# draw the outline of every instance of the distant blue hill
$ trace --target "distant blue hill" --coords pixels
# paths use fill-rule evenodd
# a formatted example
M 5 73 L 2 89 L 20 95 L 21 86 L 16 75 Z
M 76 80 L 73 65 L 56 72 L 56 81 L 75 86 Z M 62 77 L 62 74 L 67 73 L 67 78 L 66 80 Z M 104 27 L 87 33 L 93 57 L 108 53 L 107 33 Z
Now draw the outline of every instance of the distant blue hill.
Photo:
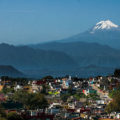
M 50 50 L 61 51 L 67 54 L 73 58 L 74 60 L 75 61 L 76 61 L 79 66 L 79 67 L 83 67 L 91 65 L 91 64 L 96 66 L 105 67 L 120 67 L 120 61 L 119 63 L 120 57 L 120 50 L 115 49 L 105 45 L 101 45 L 97 43 L 93 43 L 77 42 L 62 43 L 56 42 L 50 42 L 52 43 L 43 44 L 39 44 L 31 47 L 37 48 L 37 49 L 39 48 L 44 50 L 44 49 L 46 50 Z
M 15 77 L 24 77 L 25 75 L 23 73 L 12 66 L 8 65 L 0 65 L 0 76 L 4 76 Z
M 58 51 L 59 52 L 63 52 L 68 55 L 78 64 L 77 68 L 72 70 L 73 74 L 74 73 L 77 71 L 79 74 L 80 70 L 82 74 L 86 72 L 87 75 L 92 73 L 92 74 L 96 73 L 96 72 L 100 74 L 100 73 L 104 74 L 105 73 L 110 73 L 116 68 L 120 68 L 120 27 L 109 20 L 105 20 L 107 21 L 101 21 L 97 23 L 94 27 L 87 31 L 83 33 L 78 34 L 61 40 L 53 41 L 47 43 L 43 43 L 31 45 L 29 46 L 35 49 L 50 50 Z M 95 66 L 97 67 L 92 67 Z
M 20 47 L 7 44 L 0 44 L 0 65 L 11 65 L 17 68 L 22 70 L 25 69 L 29 70 L 30 69 L 60 69 L 64 69 L 73 68 L 77 66 L 77 63 L 71 58 L 72 57 L 66 54 L 67 53 L 51 50 L 46 50 L 34 49 L 26 46 L 22 46 Z

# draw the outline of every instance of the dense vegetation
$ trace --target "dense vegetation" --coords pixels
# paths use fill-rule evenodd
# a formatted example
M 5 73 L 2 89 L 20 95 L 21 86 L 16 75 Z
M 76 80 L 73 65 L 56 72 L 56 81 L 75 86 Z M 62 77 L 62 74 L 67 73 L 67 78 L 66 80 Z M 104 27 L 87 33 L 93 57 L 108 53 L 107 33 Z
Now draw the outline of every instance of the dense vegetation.
M 12 98 L 13 101 L 22 103 L 23 104 L 25 109 L 39 109 L 42 108 L 40 109 L 44 108 L 43 109 L 47 107 L 48 105 L 47 101 L 44 96 L 43 94 L 39 93 L 28 93 L 24 91 L 19 91 L 15 92 Z
M 113 112 L 120 112 L 120 90 L 115 90 L 111 92 L 110 95 L 110 96 L 113 100 L 107 105 L 106 110 L 108 113 Z

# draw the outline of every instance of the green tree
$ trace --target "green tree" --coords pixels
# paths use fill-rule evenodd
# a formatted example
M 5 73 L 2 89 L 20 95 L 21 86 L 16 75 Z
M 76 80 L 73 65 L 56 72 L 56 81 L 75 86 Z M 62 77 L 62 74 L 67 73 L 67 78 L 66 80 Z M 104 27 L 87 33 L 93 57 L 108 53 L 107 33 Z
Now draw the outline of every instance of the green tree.
M 46 90 L 47 92 L 47 87 L 48 86 L 44 85 L 43 84 L 41 93 L 43 94 L 47 94 Z
M 37 93 L 31 93 L 33 94 L 29 94 L 26 104 L 29 110 L 30 109 L 41 109 L 39 108 L 44 109 L 47 107 L 48 107 L 48 103 L 43 94 Z
M 9 88 L 5 87 L 2 89 L 2 93 L 6 94 L 9 93 L 13 93 L 14 92 L 14 88 Z
M 41 79 L 44 79 L 49 80 L 54 79 L 53 76 L 46 76 Z
M 105 110 L 107 111 L 105 112 L 111 113 L 109 112 L 114 112 L 114 111 L 116 112 L 120 112 L 120 91 L 115 91 L 117 92 L 113 93 L 112 97 L 113 99 L 107 106 Z
M 14 112 L 10 112 L 9 114 L 8 112 L 7 119 L 8 120 L 24 120 L 21 116 Z
M 36 109 L 43 108 L 43 109 L 47 107 L 48 105 L 48 103 L 44 96 L 44 94 L 38 93 L 29 93 L 22 91 L 18 91 L 14 94 L 13 99 L 13 100 L 19 102 L 23 104 L 25 108 L 30 109 Z
M 89 94 L 88 97 L 89 98 L 93 99 L 91 100 L 97 100 L 101 98 L 96 94 L 98 93 L 91 93 L 93 94 Z
M 6 120 L 6 114 L 3 107 L 0 105 L 0 120 Z
M 6 118 L 0 117 L 0 120 L 8 120 Z
M 115 77 L 120 77 L 120 69 L 115 69 L 114 74 Z
M 80 98 L 85 98 L 86 96 L 82 93 L 77 93 L 73 95 L 75 96 L 74 97 L 78 100 L 80 100 Z
M 63 102 L 67 102 L 67 99 L 72 95 L 68 93 L 69 94 L 63 94 L 62 93 L 61 98 Z
M 120 90 L 112 90 L 109 94 L 110 97 L 113 98 L 118 95 L 120 95 Z
M 18 90 L 20 91 L 16 91 L 13 96 L 12 99 L 13 101 L 22 103 L 26 109 L 26 106 L 27 108 L 26 104 L 28 100 L 29 95 L 30 94 L 22 90 Z

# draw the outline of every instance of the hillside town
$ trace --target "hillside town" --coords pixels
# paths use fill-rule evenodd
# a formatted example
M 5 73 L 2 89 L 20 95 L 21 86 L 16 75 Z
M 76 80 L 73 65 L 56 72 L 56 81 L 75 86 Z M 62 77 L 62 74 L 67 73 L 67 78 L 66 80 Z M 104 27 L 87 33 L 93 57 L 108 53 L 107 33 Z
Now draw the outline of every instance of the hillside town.
M 56 78 L 54 78 L 51 76 L 47 76 L 39 80 L 32 80 L 24 78 L 12 78 L 5 76 L 1 77 L 0 82 L 0 120 L 61 120 L 115 120 L 119 120 L 120 118 L 120 70 L 115 70 L 114 75 L 108 76 L 101 76 L 86 78 L 81 78 L 68 76 Z

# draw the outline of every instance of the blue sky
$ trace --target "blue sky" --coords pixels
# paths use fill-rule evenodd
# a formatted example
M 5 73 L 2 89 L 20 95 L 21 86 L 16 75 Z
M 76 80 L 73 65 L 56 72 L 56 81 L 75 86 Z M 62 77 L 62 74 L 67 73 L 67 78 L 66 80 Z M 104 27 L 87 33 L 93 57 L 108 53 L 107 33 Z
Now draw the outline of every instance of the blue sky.
M 0 0 L 0 43 L 4 42 L 12 44 L 25 44 L 36 43 L 53 40 L 57 40 L 71 36 L 87 30 L 97 23 L 98 22 L 102 20 L 110 19 L 110 20 L 119 25 L 120 25 L 120 0 Z

